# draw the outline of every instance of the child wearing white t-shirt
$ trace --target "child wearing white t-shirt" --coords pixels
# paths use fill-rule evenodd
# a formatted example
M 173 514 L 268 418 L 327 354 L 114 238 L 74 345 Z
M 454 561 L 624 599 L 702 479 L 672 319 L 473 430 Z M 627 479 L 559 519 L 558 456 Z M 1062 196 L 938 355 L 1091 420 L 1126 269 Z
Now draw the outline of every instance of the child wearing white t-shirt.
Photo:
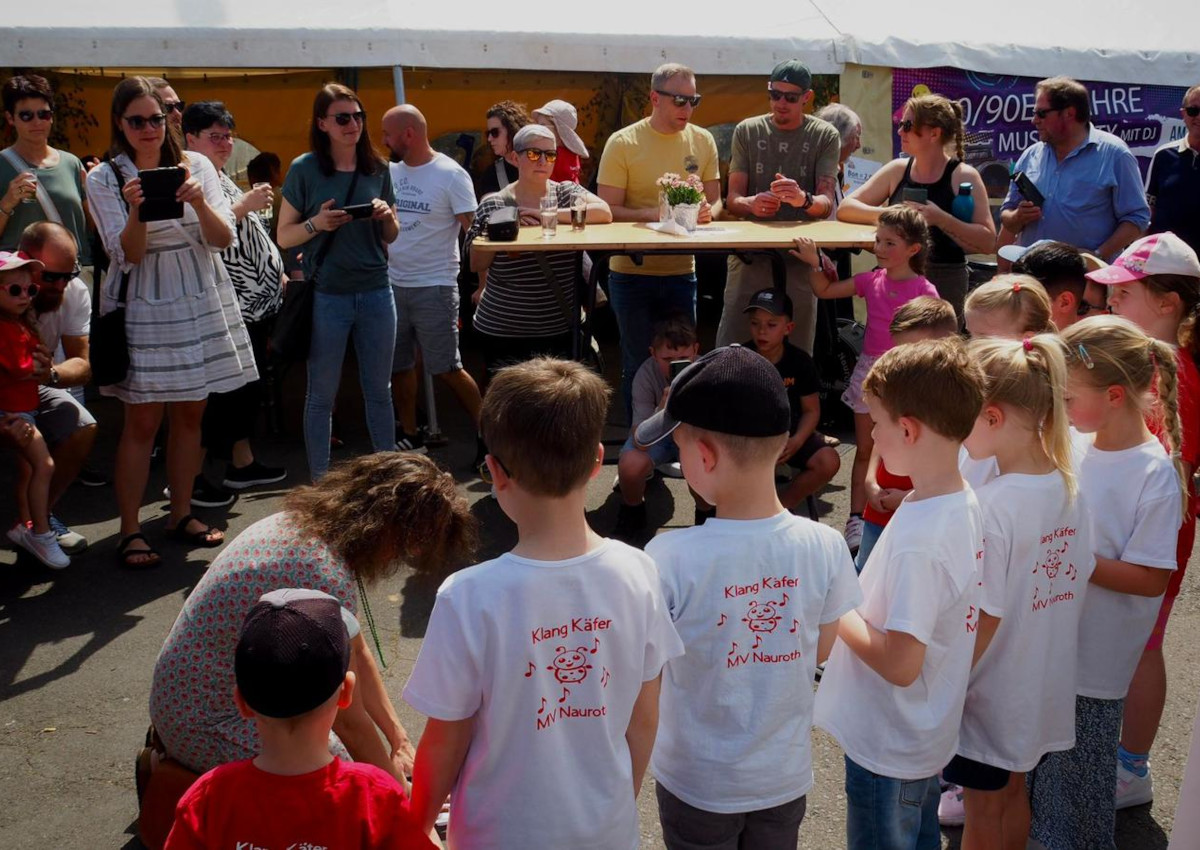
M 829 527 L 790 514 L 780 503 L 774 481 L 774 465 L 788 438 L 791 417 L 787 394 L 773 365 L 747 347 L 731 346 L 708 353 L 682 372 L 672 384 L 666 406 L 635 431 L 639 445 L 652 445 L 674 434 L 689 487 L 717 510 L 704 525 L 663 534 L 649 542 L 646 551 L 656 563 L 666 605 L 687 651 L 664 668 L 659 733 L 652 760 L 665 845 L 671 850 L 709 846 L 720 836 L 723 846 L 794 850 L 812 783 L 811 736 L 814 672 L 835 640 L 838 619 L 862 599 L 844 538 Z
M 541 358 L 500 370 L 490 387 L 482 411 L 483 434 L 490 451 L 485 462 L 500 506 L 518 527 L 518 543 L 511 553 L 451 575 L 439 590 L 420 653 L 403 697 L 429 719 L 415 759 L 413 811 L 423 829 L 431 828 L 446 795 L 453 788 L 447 840 L 451 848 L 504 847 L 636 848 L 639 844 L 636 799 L 655 739 L 661 667 L 684 650 L 666 612 L 650 558 L 633 548 L 599 537 L 586 525 L 586 485 L 600 470 L 604 451 L 600 441 L 610 394 L 604 380 L 577 363 Z
M 1084 319 L 1062 333 L 1068 348 L 1068 410 L 1073 427 L 1085 437 L 1078 449 L 1079 487 L 1087 501 L 1096 563 L 1080 620 L 1075 712 L 1076 747 L 1051 755 L 1032 773 L 1032 836 L 1049 850 L 1102 850 L 1114 847 L 1117 754 L 1124 699 L 1176 562 L 1176 538 L 1186 504 L 1186 492 L 1177 469 L 1181 440 L 1178 414 L 1175 350 L 1167 344 L 1150 338 L 1133 324 L 1112 315 Z M 1162 416 L 1171 456 L 1145 424 L 1145 412 L 1156 409 Z
M 912 488 L 883 532 L 861 574 L 864 603 L 841 618 L 836 643 L 816 696 L 815 723 L 837 738 L 846 755 L 847 845 L 852 850 L 881 847 L 940 848 L 937 808 L 939 795 L 938 773 L 954 756 L 974 645 L 982 547 L 982 524 L 979 504 L 957 470 L 959 447 L 971 431 L 983 401 L 983 375 L 958 338 L 911 343 L 888 351 L 874 364 L 863 385 L 874 428 L 875 447 L 891 472 L 911 477 Z
M 943 778 L 963 789 L 946 791 L 943 797 L 961 794 L 965 812 L 963 843 L 968 848 L 1026 847 L 1031 814 L 1024 776 L 1048 753 L 1070 749 L 1075 743 L 1074 713 L 1078 627 L 1094 562 L 1088 517 L 1077 490 L 1064 394 L 1067 372 L 1064 343 L 1055 335 L 1043 334 L 1022 340 L 980 339 L 969 344 L 968 353 L 983 369 L 986 381 L 984 406 L 965 444 L 973 459 L 994 461 L 999 475 L 976 491 L 983 513 L 983 576 L 973 668 L 967 689 L 957 754 L 943 772 Z

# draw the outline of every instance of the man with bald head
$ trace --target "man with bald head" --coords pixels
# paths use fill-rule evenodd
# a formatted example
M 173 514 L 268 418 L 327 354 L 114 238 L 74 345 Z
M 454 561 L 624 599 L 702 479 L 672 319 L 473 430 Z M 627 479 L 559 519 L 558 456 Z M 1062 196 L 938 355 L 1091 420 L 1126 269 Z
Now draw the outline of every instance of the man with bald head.
M 459 291 L 457 281 L 460 264 L 459 233 L 472 225 L 476 204 L 472 183 L 468 173 L 451 158 L 431 149 L 426 121 L 419 110 L 407 103 L 388 110 L 382 118 L 383 141 L 392 154 L 390 170 L 396 197 L 396 212 L 400 227 L 399 237 L 389 246 L 389 276 L 396 302 L 397 325 L 392 384 L 398 418 L 398 449 L 425 452 L 424 441 L 417 428 L 416 407 L 418 388 L 415 345 L 419 344 L 426 370 L 445 381 L 478 426 L 481 397 L 476 382 L 462 367 L 458 344 Z
M 79 277 L 78 249 L 73 234 L 60 224 L 45 221 L 29 225 L 22 233 L 18 249 L 42 263 L 44 267 L 34 272 L 33 281 L 39 288 L 33 303 L 41 344 L 35 356 L 36 368 L 34 377 L 39 383 L 39 406 L 35 414 L 37 426 L 44 436 L 55 462 L 49 497 L 50 510 L 77 476 L 94 444 L 97 428 L 94 418 L 70 392 L 71 388 L 82 388 L 91 378 L 88 341 L 90 332 L 91 298 L 88 287 Z M 86 539 L 68 528 L 52 514 L 51 523 L 65 552 L 74 554 L 87 547 Z

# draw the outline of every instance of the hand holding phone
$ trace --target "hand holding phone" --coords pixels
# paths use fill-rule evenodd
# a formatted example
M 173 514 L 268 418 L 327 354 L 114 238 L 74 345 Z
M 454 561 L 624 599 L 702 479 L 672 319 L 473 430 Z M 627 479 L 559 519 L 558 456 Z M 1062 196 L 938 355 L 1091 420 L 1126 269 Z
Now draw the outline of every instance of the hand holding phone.
M 1022 196 L 1026 200 L 1038 207 L 1042 207 L 1045 202 L 1045 198 L 1037 187 L 1029 177 L 1023 172 L 1015 172 L 1011 179 L 1016 184 L 1018 191 Z
M 359 219 L 370 218 L 373 214 L 374 210 L 374 206 L 372 202 L 367 202 L 369 203 L 346 206 L 340 210 L 349 215 L 354 219 Z
M 146 222 L 179 219 L 184 215 L 183 202 L 176 196 L 187 178 L 187 170 L 180 165 L 138 171 L 138 176 L 143 199 L 138 209 L 139 221 Z
M 928 190 L 924 188 L 907 186 L 902 189 L 901 198 L 902 202 L 914 202 L 924 204 L 928 203 Z

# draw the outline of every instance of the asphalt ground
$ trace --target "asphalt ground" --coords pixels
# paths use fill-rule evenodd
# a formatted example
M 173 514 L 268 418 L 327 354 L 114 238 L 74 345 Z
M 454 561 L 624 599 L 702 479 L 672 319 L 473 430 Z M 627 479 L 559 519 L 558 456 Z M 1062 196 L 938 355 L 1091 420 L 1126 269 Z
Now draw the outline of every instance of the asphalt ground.
M 65 571 L 53 572 L 8 549 L 0 549 L 0 848 L 137 848 L 133 760 L 145 733 L 151 672 L 157 653 L 184 600 L 218 550 L 187 549 L 164 540 L 165 503 L 161 498 L 165 470 L 154 466 L 142 515 L 146 533 L 166 556 L 163 568 L 135 574 L 118 568 L 114 555 L 118 532 L 112 488 L 71 487 L 59 506 L 57 514 L 92 543 Z M 1124 850 L 1166 848 L 1184 769 L 1200 685 L 1200 600 L 1193 565 L 1173 614 L 1165 645 L 1170 684 L 1168 703 L 1152 762 L 1156 793 L 1155 802 L 1117 814 L 1117 845 Z M 416 740 L 425 722 L 399 696 L 418 653 L 438 582 L 404 571 L 382 581 L 369 591 L 385 659 L 384 679 L 407 730 Z M 256 441 L 263 462 L 286 465 L 293 473 L 281 484 L 244 493 L 230 508 L 197 511 L 232 537 L 257 520 L 280 510 L 282 494 L 307 478 L 299 426 L 303 392 L 302 369 L 284 376 L 282 419 L 288 431 Z M 469 423 L 449 393 L 439 388 L 437 409 L 449 443 L 430 452 L 456 476 L 482 525 L 480 560 L 498 555 L 515 544 L 515 529 L 469 467 L 476 448 Z M 843 765 L 840 749 L 824 732 L 813 731 L 816 781 L 800 836 L 799 848 L 844 847 Z M 683 481 L 659 478 L 648 487 L 650 525 L 663 530 L 692 524 L 692 503 Z M 353 364 L 348 362 L 339 407 L 340 428 L 347 447 L 335 453 L 335 460 L 368 448 Z M 840 528 L 846 515 L 852 446 L 849 434 L 842 434 L 843 470 L 820 497 L 821 521 Z M 611 489 L 615 465 L 589 486 L 588 519 L 601 534 L 612 531 L 619 499 Z M 121 421 L 120 405 L 99 398 L 91 406 L 102 426 L 93 465 L 110 470 Z M 639 800 L 642 848 L 663 847 L 650 779 Z M 613 464 L 625 432 L 615 407 L 607 435 Z M 617 355 L 610 336 L 605 345 L 610 380 L 616 381 Z M 715 328 L 711 305 L 701 305 L 702 338 Z M 9 472 L 0 465 L 0 493 L 11 493 Z M 944 846 L 957 848 L 960 830 L 946 829 Z M 467 350 L 467 366 L 478 374 L 478 363 Z M 0 513 L 9 514 L 6 494 Z

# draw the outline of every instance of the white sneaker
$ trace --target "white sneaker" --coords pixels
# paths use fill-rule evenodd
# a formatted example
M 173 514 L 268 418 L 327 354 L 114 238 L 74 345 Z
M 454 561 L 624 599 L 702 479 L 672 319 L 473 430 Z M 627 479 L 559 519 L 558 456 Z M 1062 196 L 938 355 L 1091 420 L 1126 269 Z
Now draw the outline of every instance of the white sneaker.
M 938 808 L 938 821 L 941 826 L 962 826 L 965 821 L 965 808 L 963 802 L 963 789 L 959 786 L 951 784 L 941 795 Z
M 54 532 L 50 531 L 43 534 L 34 533 L 31 529 L 22 528 L 21 539 L 19 545 L 49 568 L 54 569 L 62 569 L 70 566 L 70 558 L 62 550 Z
M 1140 777 L 1126 769 L 1118 760 L 1116 789 L 1115 794 L 1115 808 L 1119 810 L 1152 802 L 1153 798 L 1153 785 L 1148 763 L 1146 775 Z
M 864 522 L 861 516 L 852 515 L 848 517 L 845 527 L 844 537 L 850 550 L 851 555 L 855 555 L 860 547 L 863 533 L 863 526 Z
M 28 528 L 24 523 L 18 522 L 11 527 L 6 532 L 6 536 L 13 545 L 19 547 L 24 548 L 23 536 Z
M 665 477 L 676 479 L 680 479 L 684 478 L 684 474 L 682 470 L 681 465 L 678 461 L 668 463 L 657 465 L 657 471 Z M 647 479 L 648 480 L 653 476 L 653 472 Z

